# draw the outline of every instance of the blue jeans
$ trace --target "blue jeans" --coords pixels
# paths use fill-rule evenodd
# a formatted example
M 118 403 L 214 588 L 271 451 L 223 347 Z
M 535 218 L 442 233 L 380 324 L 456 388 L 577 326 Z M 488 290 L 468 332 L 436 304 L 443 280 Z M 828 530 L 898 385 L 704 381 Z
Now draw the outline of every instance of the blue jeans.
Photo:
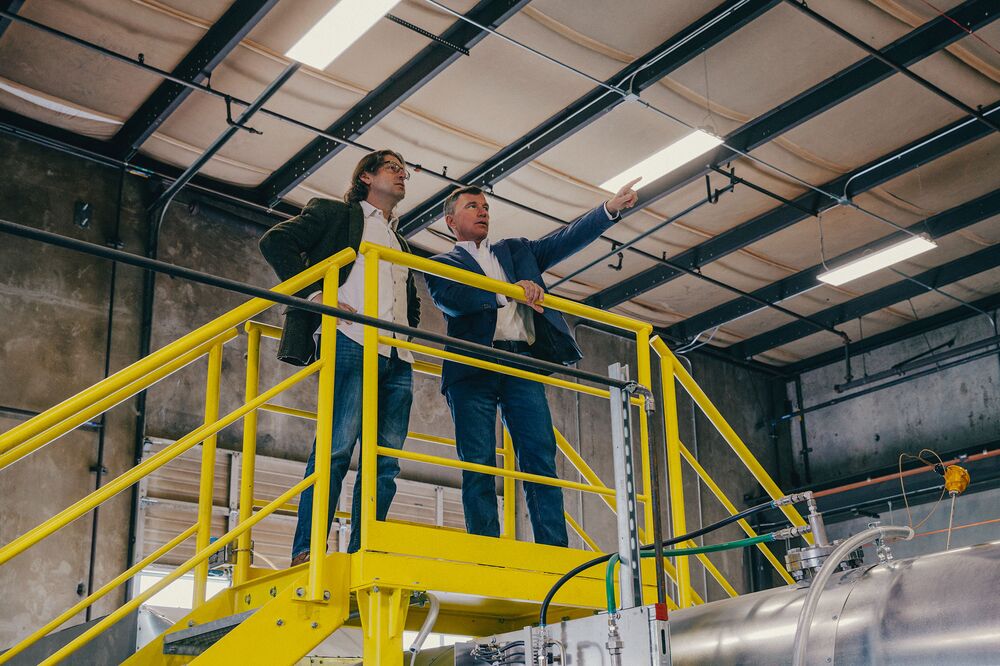
M 496 373 L 485 373 L 480 376 L 457 382 L 448 387 L 446 396 L 455 424 L 457 451 L 461 460 L 495 467 L 497 446 L 495 428 L 496 411 L 499 406 L 502 421 L 511 435 L 518 468 L 524 472 L 556 478 L 555 456 L 556 444 L 543 384 Z M 535 542 L 565 547 L 568 543 L 561 488 L 527 482 L 523 485 Z M 494 476 L 464 470 L 462 496 L 467 531 L 471 534 L 500 536 L 499 519 Z
M 362 419 L 362 346 L 337 332 L 330 489 L 326 530 L 328 534 L 355 445 L 361 435 Z M 412 398 L 412 365 L 400 360 L 393 348 L 391 357 L 378 356 L 378 442 L 380 446 L 402 449 L 407 434 Z M 396 490 L 395 479 L 399 472 L 398 459 L 379 456 L 377 467 L 376 517 L 384 521 Z M 302 492 L 298 510 L 298 520 L 292 547 L 292 557 L 310 549 L 314 487 L 310 486 Z M 351 517 L 351 534 L 347 552 L 356 552 L 360 547 L 360 526 L 361 486 L 359 473 L 354 487 Z M 312 474 L 315 468 L 315 441 L 306 467 L 305 476 Z

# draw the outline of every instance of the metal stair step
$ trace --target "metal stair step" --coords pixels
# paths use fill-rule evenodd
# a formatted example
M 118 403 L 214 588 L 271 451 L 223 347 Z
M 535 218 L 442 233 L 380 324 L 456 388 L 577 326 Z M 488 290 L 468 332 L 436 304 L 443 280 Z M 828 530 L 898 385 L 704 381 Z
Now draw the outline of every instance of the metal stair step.
M 251 610 L 171 633 L 165 636 L 163 642 L 163 654 L 194 656 L 199 655 L 217 642 L 254 613 L 257 609 Z

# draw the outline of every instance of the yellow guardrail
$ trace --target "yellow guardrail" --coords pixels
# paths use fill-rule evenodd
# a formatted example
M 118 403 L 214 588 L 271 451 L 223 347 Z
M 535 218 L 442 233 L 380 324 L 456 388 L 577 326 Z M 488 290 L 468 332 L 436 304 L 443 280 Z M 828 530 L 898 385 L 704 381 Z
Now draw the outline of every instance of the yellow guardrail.
M 223 345 L 237 335 L 235 327 L 273 305 L 268 299 L 254 298 L 26 422 L 0 435 L 0 469 L 36 450 L 205 355 L 209 356 L 204 424 L 193 431 L 34 528 L 0 547 L 0 566 L 197 445 L 203 443 L 199 490 L 198 523 L 168 542 L 171 549 L 194 534 L 198 555 L 159 583 L 156 591 L 196 566 L 193 605 L 197 606 L 204 601 L 208 556 L 245 533 L 284 502 L 272 503 L 254 515 L 252 501 L 240 507 L 242 520 L 238 528 L 210 545 L 210 530 L 216 433 L 242 418 L 255 421 L 256 410 L 282 392 L 323 368 L 319 361 L 303 369 L 257 396 L 257 374 L 248 372 L 248 386 L 255 395 L 242 406 L 219 419 L 219 391 L 221 379 Z M 335 285 L 338 269 L 354 260 L 355 252 L 347 248 L 275 287 L 276 293 L 292 295 L 321 278 Z M 153 555 L 144 559 L 68 611 L 72 615 L 80 604 L 103 595 L 164 554 L 167 550 L 159 549 Z M 106 618 L 63 648 L 44 663 L 55 663 L 89 640 L 108 625 Z M 2 664 L 36 642 L 53 627 L 50 622 L 0 657 Z M 134 608 L 152 594 L 143 594 L 108 617 L 117 620 L 126 608 Z M 320 475 L 313 475 L 307 483 L 297 484 L 289 500 Z M 65 620 L 56 618 L 56 626 Z
M 249 320 L 273 304 L 257 297 L 0 436 L 0 468 L 32 452 L 207 354 L 208 358 L 204 424 L 0 549 L 1 565 L 202 442 L 197 523 L 32 634 L 0 658 L 2 664 L 193 535 L 197 554 L 156 584 L 67 645 L 44 663 L 55 663 L 186 572 L 195 569 L 194 606 L 204 602 L 209 555 L 236 541 L 235 585 L 249 580 L 252 527 L 275 511 L 295 509 L 290 500 L 312 484 L 317 499 L 329 495 L 336 329 L 336 318 L 323 316 L 318 360 L 262 392 L 259 385 L 261 338 L 281 338 L 279 328 Z M 442 360 L 453 361 L 604 399 L 611 398 L 608 390 L 379 334 L 377 327 L 364 326 L 362 459 L 358 478 L 362 491 L 361 531 L 363 551 L 375 519 L 375 463 L 378 455 L 500 476 L 505 494 L 503 539 L 514 539 L 515 479 L 594 494 L 613 509 L 614 489 L 607 487 L 561 433 L 555 431 L 557 447 L 582 477 L 581 483 L 516 471 L 513 444 L 506 430 L 501 448 L 502 467 L 474 464 L 448 458 L 379 446 L 377 440 L 377 347 L 384 344 Z M 668 487 L 674 534 L 686 531 L 680 459 L 687 463 L 732 515 L 738 509 L 680 441 L 674 380 L 678 381 L 772 498 L 781 497 L 781 491 L 692 378 L 658 337 L 650 338 L 652 327 L 647 323 L 546 294 L 543 306 L 636 334 L 636 381 L 647 388 L 652 386 L 651 348 L 659 356 L 668 467 Z M 268 504 L 253 499 L 258 410 L 316 421 L 316 471 Z M 238 526 L 210 544 L 212 489 L 217 432 L 243 418 L 244 424 L 240 498 Z M 388 248 L 362 243 L 366 275 L 364 314 L 377 318 L 378 262 L 387 261 L 523 301 L 523 288 Z M 243 405 L 221 417 L 219 411 L 223 345 L 238 334 L 236 327 L 244 323 L 249 342 Z M 338 269 L 354 260 L 354 252 L 346 249 L 274 288 L 277 293 L 293 294 L 322 278 L 325 305 L 337 306 Z M 308 584 L 305 600 L 321 601 L 328 502 L 318 499 L 314 504 Z M 639 409 L 640 482 L 636 499 L 642 503 L 643 525 L 651 526 L 649 431 L 646 411 Z M 318 375 L 317 411 L 276 404 L 277 396 L 312 375 Z M 678 586 L 678 607 L 703 602 L 691 585 L 689 563 L 683 558 L 665 564 L 665 569 Z M 704 554 L 698 560 L 731 596 L 737 592 Z M 410 432 L 408 438 L 445 446 L 456 445 L 450 437 Z M 592 549 L 598 549 L 595 540 L 567 513 L 567 524 Z M 412 369 L 423 374 L 440 375 L 440 365 L 417 359 Z M 791 581 L 770 550 L 761 545 L 760 549 L 785 580 Z M 792 507 L 781 508 L 794 525 L 806 524 Z M 755 535 L 748 522 L 738 522 L 748 535 Z M 646 530 L 639 528 L 640 538 L 646 541 Z

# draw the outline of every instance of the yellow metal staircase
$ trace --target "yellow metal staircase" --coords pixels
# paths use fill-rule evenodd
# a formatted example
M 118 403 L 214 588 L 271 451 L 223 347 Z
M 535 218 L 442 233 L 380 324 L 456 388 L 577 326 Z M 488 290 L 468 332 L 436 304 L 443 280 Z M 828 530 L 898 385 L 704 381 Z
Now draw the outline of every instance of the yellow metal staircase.
M 126 664 L 293 664 L 345 623 L 363 628 L 365 664 L 402 664 L 402 630 L 419 627 L 427 611 L 412 604 L 414 593 L 431 591 L 442 601 L 436 631 L 477 636 L 513 630 L 534 622 L 544 595 L 562 574 L 593 557 L 593 552 L 519 542 L 514 539 L 515 479 L 525 480 L 598 495 L 612 508 L 615 490 L 606 485 L 558 431 L 558 448 L 584 479 L 579 483 L 517 472 L 509 435 L 498 452 L 504 464 L 497 468 L 461 462 L 451 458 L 379 447 L 375 436 L 377 373 L 372 372 L 379 343 L 404 348 L 434 358 L 452 360 L 607 399 L 610 391 L 380 335 L 375 326 L 365 328 L 364 422 L 359 477 L 363 498 L 361 551 L 354 554 L 324 552 L 330 449 L 336 319 L 325 315 L 319 360 L 262 391 L 258 383 L 261 342 L 280 333 L 274 328 L 251 320 L 273 304 L 257 297 L 0 436 L 0 470 L 198 359 L 208 356 L 204 424 L 30 531 L 0 547 L 0 567 L 35 544 L 200 443 L 202 448 L 198 522 L 30 635 L 0 657 L 5 664 L 80 611 L 193 537 L 196 553 L 168 575 L 60 649 L 43 664 L 56 664 L 186 573 L 194 571 L 196 584 L 191 614 L 129 658 Z M 502 476 L 505 497 L 503 531 L 499 539 L 471 535 L 447 528 L 374 519 L 375 462 L 378 455 Z M 617 328 L 635 336 L 637 381 L 652 387 L 652 352 L 658 357 L 663 389 L 661 413 L 666 433 L 669 496 L 675 534 L 685 532 L 681 464 L 683 458 L 732 515 L 737 509 L 681 441 L 678 433 L 675 380 L 689 394 L 773 499 L 783 494 L 688 373 L 646 323 L 547 295 L 544 306 Z M 253 499 L 258 412 L 264 410 L 317 421 L 316 471 L 266 504 Z M 251 567 L 252 531 L 255 526 L 313 484 L 316 495 L 310 563 L 279 571 Z M 212 480 L 217 432 L 243 420 L 243 457 L 238 526 L 213 541 L 211 532 Z M 516 298 L 524 298 L 521 288 L 382 247 L 362 244 L 366 269 L 365 314 L 377 313 L 377 267 L 382 260 Z M 219 416 L 222 346 L 243 332 L 249 336 L 244 405 Z M 558 594 L 554 610 L 560 617 L 588 614 L 605 605 L 603 573 L 594 570 L 571 579 Z M 325 305 L 336 306 L 338 269 L 354 260 L 354 251 L 345 250 L 273 289 L 288 296 L 323 278 Z M 636 490 L 643 527 L 652 525 L 648 415 L 638 409 L 642 486 Z M 236 553 L 232 587 L 206 601 L 205 592 L 210 556 L 228 547 Z M 318 376 L 318 412 L 278 405 L 274 398 L 313 374 Z M 691 586 L 688 562 L 680 557 L 675 565 L 665 561 L 665 571 L 677 583 L 677 599 L 667 601 L 673 609 L 703 602 Z M 731 596 L 737 591 L 704 554 L 700 562 Z M 409 437 L 449 447 L 455 443 L 444 437 L 411 433 Z M 642 562 L 649 598 L 654 596 L 652 560 Z M 768 547 L 758 545 L 781 576 L 792 582 Z M 596 542 L 568 515 L 568 523 L 592 549 Z M 439 366 L 418 360 L 415 370 L 435 375 Z M 806 524 L 792 507 L 781 507 L 794 525 Z M 740 522 L 746 534 L 756 536 L 748 523 Z

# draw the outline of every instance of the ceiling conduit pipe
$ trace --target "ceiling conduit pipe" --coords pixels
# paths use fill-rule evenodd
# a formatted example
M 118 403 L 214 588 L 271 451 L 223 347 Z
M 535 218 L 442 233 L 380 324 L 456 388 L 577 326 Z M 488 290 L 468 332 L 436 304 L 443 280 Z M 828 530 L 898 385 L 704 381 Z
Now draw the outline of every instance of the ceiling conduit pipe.
M 980 110 L 974 109 L 929 81 L 887 57 L 880 51 L 810 8 L 804 0 L 785 0 L 789 4 L 870 55 L 954 106 L 967 114 L 973 116 L 982 123 L 996 131 L 1000 131 L 1000 126 L 993 120 L 987 117 Z
M 839 393 L 885 379 L 890 377 L 901 376 L 914 369 L 933 364 L 979 350 L 985 347 L 1000 343 L 1000 336 L 995 336 L 983 340 L 932 355 L 927 355 L 898 364 L 886 370 L 859 378 L 853 381 L 842 384 L 834 385 L 835 392 Z
M 917 373 L 905 376 L 895 380 L 844 396 L 836 398 L 790 412 L 778 417 L 777 421 L 784 421 L 811 412 L 829 407 L 866 395 L 922 377 L 965 364 L 996 354 L 996 350 L 987 350 L 967 357 Z
M 0 17 L 12 20 L 99 53 L 114 60 L 137 67 L 179 85 L 223 99 L 228 104 L 235 104 L 249 108 L 254 104 L 203 85 L 177 77 L 166 71 L 147 64 L 143 61 L 124 55 L 30 19 L 0 9 Z M 839 336 L 848 344 L 851 340 L 842 332 L 763 299 L 758 298 L 747 292 L 704 275 L 700 271 L 683 268 L 662 257 L 629 246 L 629 250 L 645 258 L 685 272 L 699 279 L 747 298 L 792 317 L 812 324 L 819 330 L 827 331 Z M 370 152 L 372 148 L 358 142 L 336 136 L 301 121 L 265 108 L 257 108 L 261 114 L 292 125 L 318 136 Z M 566 221 L 502 196 L 489 192 L 493 198 L 516 208 L 566 226 Z M 465 186 L 463 182 L 417 164 L 406 162 L 415 170 L 457 186 Z M 783 197 L 739 178 L 741 183 L 779 201 L 786 201 Z M 220 195 L 231 199 L 240 200 L 230 195 Z M 494 30 L 483 27 L 490 32 L 496 34 Z M 608 242 L 618 242 L 605 237 Z M 732 181 L 733 175 L 726 173 Z

